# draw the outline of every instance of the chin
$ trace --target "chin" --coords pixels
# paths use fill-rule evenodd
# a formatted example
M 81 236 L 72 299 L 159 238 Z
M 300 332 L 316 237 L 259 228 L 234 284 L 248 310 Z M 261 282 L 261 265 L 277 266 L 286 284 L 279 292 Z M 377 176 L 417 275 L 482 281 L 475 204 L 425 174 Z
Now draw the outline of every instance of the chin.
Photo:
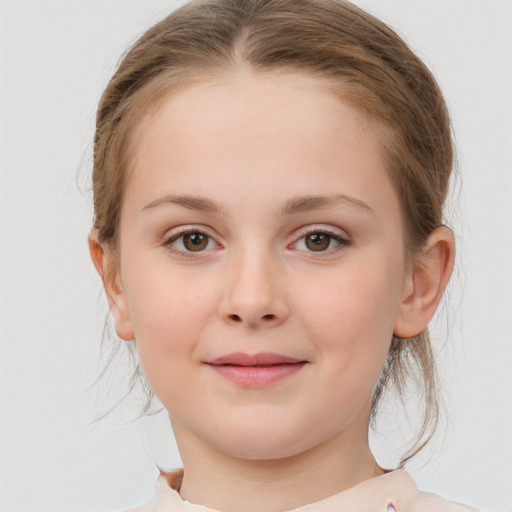
M 279 429 L 275 424 L 271 425 L 266 428 L 262 428 L 260 424 L 258 429 L 253 424 L 244 428 L 232 429 L 229 436 L 223 436 L 222 443 L 215 443 L 217 447 L 224 452 L 236 457 L 251 460 L 271 460 L 288 458 L 298 454 L 310 448 L 307 442 L 307 437 L 304 432 L 296 432 L 296 426 L 286 429 L 281 424 Z
M 235 457 L 248 460 L 280 460 L 292 457 L 299 454 L 302 450 L 297 447 L 291 447 L 283 448 L 283 446 L 277 443 L 262 443 L 258 445 L 246 442 L 245 445 L 229 446 L 224 446 L 220 448 L 224 451 Z

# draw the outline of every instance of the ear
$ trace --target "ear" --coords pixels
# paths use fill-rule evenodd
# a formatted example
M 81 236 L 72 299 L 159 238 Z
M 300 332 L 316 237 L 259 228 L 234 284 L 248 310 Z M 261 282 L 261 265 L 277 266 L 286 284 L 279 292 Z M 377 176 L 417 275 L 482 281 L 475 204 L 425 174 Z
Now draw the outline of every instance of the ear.
M 401 301 L 394 327 L 394 335 L 401 338 L 411 338 L 419 334 L 427 327 L 437 308 L 452 272 L 454 263 L 455 245 L 453 233 L 449 228 L 442 226 L 432 232 L 423 248 L 414 258 L 407 272 L 404 282 Z
M 126 295 L 123 288 L 119 271 L 112 254 L 100 243 L 97 230 L 93 228 L 89 234 L 88 241 L 90 254 L 94 265 L 103 282 L 109 305 L 110 310 L 113 318 L 116 332 L 119 337 L 127 342 L 134 339 L 134 332 Z

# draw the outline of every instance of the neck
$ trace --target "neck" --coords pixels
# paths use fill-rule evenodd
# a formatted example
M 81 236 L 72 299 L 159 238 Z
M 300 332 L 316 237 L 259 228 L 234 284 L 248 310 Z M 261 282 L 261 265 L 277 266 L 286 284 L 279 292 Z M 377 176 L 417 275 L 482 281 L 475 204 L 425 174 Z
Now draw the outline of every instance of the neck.
M 296 455 L 282 459 L 260 460 L 239 458 L 222 452 L 209 445 L 198 446 L 195 441 L 192 446 L 188 443 L 186 432 L 174 426 L 185 469 L 184 479 L 180 491 L 181 496 L 192 503 L 202 505 L 225 512 L 237 512 L 241 510 L 248 512 L 280 512 L 318 501 L 352 487 L 363 481 L 385 473 L 377 464 L 368 446 L 367 436 L 357 442 L 338 439 L 331 439 L 314 448 Z

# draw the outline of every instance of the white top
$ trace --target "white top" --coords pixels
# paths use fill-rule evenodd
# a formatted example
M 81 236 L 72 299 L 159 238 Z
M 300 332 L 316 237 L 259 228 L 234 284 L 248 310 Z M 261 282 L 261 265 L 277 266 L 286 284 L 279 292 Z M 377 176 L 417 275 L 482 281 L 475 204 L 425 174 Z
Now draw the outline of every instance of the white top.
M 474 509 L 465 505 L 448 502 L 436 495 L 419 491 L 411 475 L 403 469 L 399 469 L 378 477 L 363 482 L 349 489 L 316 502 L 294 509 L 288 512 L 478 512 Z M 220 512 L 201 505 L 192 504 L 183 500 L 178 493 L 183 476 L 183 470 L 170 473 L 162 473 L 156 484 L 156 493 L 154 498 L 144 505 L 126 512 Z

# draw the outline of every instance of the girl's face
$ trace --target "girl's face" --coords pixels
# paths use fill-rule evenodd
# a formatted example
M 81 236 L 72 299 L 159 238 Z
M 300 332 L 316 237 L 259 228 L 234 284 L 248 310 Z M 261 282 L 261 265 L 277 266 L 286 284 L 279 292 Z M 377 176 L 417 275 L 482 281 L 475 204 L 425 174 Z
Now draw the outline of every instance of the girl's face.
M 298 74 L 257 74 L 242 70 L 214 81 L 199 83 L 170 94 L 140 126 L 132 172 L 127 184 L 120 225 L 120 261 L 112 300 L 117 333 L 125 339 L 135 338 L 147 381 L 168 410 L 178 437 L 198 446 L 205 443 L 226 453 L 247 458 L 279 458 L 294 455 L 332 441 L 348 443 L 366 442 L 371 396 L 386 359 L 401 302 L 408 296 L 400 204 L 387 172 L 377 136 L 355 111 L 315 80 Z

